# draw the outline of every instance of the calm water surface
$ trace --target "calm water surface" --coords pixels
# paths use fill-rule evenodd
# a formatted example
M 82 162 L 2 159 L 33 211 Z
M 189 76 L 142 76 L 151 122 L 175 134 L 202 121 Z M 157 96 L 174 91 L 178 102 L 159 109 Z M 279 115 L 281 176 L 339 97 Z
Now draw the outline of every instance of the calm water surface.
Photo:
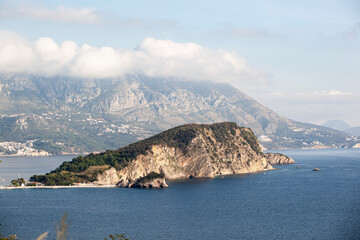
M 0 234 L 16 234 L 22 239 L 34 239 L 45 231 L 50 231 L 50 239 L 54 239 L 55 225 L 64 213 L 68 213 L 70 239 L 103 239 L 110 234 L 123 233 L 132 240 L 153 239 L 305 239 L 360 239 L 360 150 L 347 149 L 345 150 L 288 150 L 282 152 L 294 158 L 297 164 L 280 166 L 279 170 L 256 174 L 252 174 L 207 180 L 192 180 L 169 182 L 169 189 L 155 190 L 129 189 L 46 189 L 0 190 Z M 42 172 L 33 168 L 33 162 L 40 161 L 35 158 L 13 158 L 0 164 L 0 177 L 12 175 L 7 171 L 8 167 L 14 173 L 12 177 L 16 177 L 19 170 L 22 177 Z M 49 157 L 46 161 L 54 161 L 42 169 L 46 171 L 54 169 L 62 160 L 71 160 Z M 321 168 L 320 172 L 311 171 L 314 167 Z M 35 171 L 29 173 L 31 168 Z

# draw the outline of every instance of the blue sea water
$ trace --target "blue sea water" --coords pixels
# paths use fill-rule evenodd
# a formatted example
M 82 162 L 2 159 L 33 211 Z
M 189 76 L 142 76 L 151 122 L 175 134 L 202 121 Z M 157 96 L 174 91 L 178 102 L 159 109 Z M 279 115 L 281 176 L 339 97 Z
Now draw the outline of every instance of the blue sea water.
M 168 182 L 170 188 L 158 190 L 130 189 L 42 189 L 0 190 L 0 234 L 16 234 L 22 239 L 34 239 L 45 231 L 50 231 L 50 239 L 54 239 L 55 226 L 60 220 L 64 213 L 68 213 L 69 229 L 69 239 L 103 239 L 110 234 L 123 233 L 132 240 L 165 239 L 287 239 L 360 239 L 360 150 L 352 149 L 340 149 L 336 150 L 287 150 L 281 152 L 295 159 L 296 164 L 278 166 L 279 170 L 256 174 L 250 174 L 205 180 L 189 180 Z M 32 159 L 27 157 L 28 164 L 22 166 L 23 176 L 29 174 L 28 169 Z M 6 166 L 0 166 L 0 178 L 6 171 Z M 313 172 L 312 168 L 321 168 L 320 172 Z M 58 165 L 51 166 L 46 168 L 53 169 Z

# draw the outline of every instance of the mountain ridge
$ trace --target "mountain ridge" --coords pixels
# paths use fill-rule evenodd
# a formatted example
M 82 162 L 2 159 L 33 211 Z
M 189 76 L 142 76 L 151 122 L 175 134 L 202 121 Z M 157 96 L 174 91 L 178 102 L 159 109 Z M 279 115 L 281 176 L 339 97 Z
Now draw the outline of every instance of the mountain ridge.
M 333 129 L 342 131 L 347 133 L 352 136 L 355 136 L 360 137 L 360 126 L 358 126 L 352 127 L 342 120 L 330 120 L 322 124 L 322 126 L 325 126 Z
M 111 148 L 116 148 L 150 136 L 175 126 L 192 122 L 199 123 L 207 123 L 229 121 L 237 122 L 239 125 L 249 127 L 255 132 L 263 146 L 269 149 L 290 148 L 335 147 L 350 147 L 356 144 L 356 139 L 349 140 L 346 133 L 315 125 L 297 122 L 282 117 L 232 86 L 224 83 L 198 82 L 183 81 L 174 79 L 157 79 L 136 75 L 130 75 L 123 78 L 113 79 L 88 79 L 57 77 L 41 77 L 30 75 L 1 75 L 0 80 L 1 85 L 0 98 L 1 104 L 0 109 L 1 115 L 0 124 L 4 125 L 7 120 L 15 114 L 19 120 L 21 114 L 36 117 L 49 125 L 49 132 L 41 135 L 36 134 L 38 126 L 29 124 L 27 129 L 19 129 L 23 125 L 17 125 L 12 129 L 14 137 L 10 138 L 5 130 L 0 131 L 0 140 L 5 141 L 25 141 L 35 139 L 53 144 L 59 143 L 64 145 L 65 151 L 71 152 L 73 148 L 79 152 L 100 151 Z M 87 144 L 86 139 L 100 143 L 98 147 L 92 143 Z
M 351 128 L 351 126 L 347 124 L 347 123 L 342 120 L 329 120 L 327 121 L 321 125 L 327 127 L 337 130 L 342 131 L 344 131 Z

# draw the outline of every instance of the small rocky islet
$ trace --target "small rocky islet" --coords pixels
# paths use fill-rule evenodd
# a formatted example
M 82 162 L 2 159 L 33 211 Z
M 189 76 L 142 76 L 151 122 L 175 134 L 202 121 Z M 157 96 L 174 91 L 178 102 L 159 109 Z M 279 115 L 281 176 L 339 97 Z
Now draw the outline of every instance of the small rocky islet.
M 232 122 L 210 124 L 188 124 L 179 126 L 116 150 L 110 150 L 97 154 L 92 154 L 75 158 L 71 161 L 62 163 L 57 169 L 44 175 L 35 175 L 30 178 L 30 182 L 38 182 L 44 185 L 71 185 L 77 183 L 91 183 L 101 185 L 115 185 L 119 187 L 138 188 L 167 188 L 166 180 L 194 178 L 212 178 L 225 175 L 261 172 L 274 169 L 273 164 L 294 164 L 294 160 L 282 154 L 276 153 L 263 153 L 261 145 L 250 128 L 242 127 Z

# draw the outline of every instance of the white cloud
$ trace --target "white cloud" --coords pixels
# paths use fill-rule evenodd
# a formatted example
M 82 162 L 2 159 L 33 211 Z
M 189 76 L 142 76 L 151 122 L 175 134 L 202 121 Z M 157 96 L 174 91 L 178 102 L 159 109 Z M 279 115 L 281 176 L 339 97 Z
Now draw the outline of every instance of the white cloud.
M 350 92 L 344 92 L 336 90 L 331 89 L 329 90 L 328 90 L 320 92 L 316 92 L 314 93 L 315 95 L 326 96 L 336 96 L 351 95 L 354 93 Z
M 294 93 L 298 96 L 313 97 L 319 96 L 320 97 L 337 96 L 351 95 L 354 93 L 350 92 L 343 92 L 338 90 L 330 89 L 331 90 L 327 90 L 316 92 L 318 91 L 310 93 L 298 92 Z
M 11 32 L 1 31 L 0 36 L 0 72 L 20 73 L 25 72 L 33 74 L 50 75 L 64 75 L 91 78 L 99 78 L 120 77 L 132 72 L 143 74 L 152 77 L 173 77 L 190 80 L 207 80 L 236 83 L 249 81 L 266 82 L 265 74 L 258 70 L 249 67 L 245 59 L 239 56 L 234 51 L 216 50 L 211 50 L 194 43 L 180 43 L 167 40 L 159 40 L 151 38 L 144 39 L 136 49 L 126 50 L 109 47 L 94 47 L 87 45 L 78 46 L 75 42 L 67 41 L 59 44 L 50 38 L 41 38 L 32 43 Z
M 8 31 L 0 31 L 0 71 L 9 72 L 16 72 L 20 69 L 25 72 L 32 70 L 35 64 L 36 55 L 31 46 L 31 43 L 27 41 L 20 36 Z
M 0 18 L 5 19 L 31 19 L 48 21 L 63 22 L 90 24 L 101 22 L 101 18 L 95 9 L 91 8 L 71 8 L 62 6 L 52 9 L 50 9 L 43 5 L 35 4 L 30 4 L 26 2 L 22 1 L 6 1 L 0 4 Z

